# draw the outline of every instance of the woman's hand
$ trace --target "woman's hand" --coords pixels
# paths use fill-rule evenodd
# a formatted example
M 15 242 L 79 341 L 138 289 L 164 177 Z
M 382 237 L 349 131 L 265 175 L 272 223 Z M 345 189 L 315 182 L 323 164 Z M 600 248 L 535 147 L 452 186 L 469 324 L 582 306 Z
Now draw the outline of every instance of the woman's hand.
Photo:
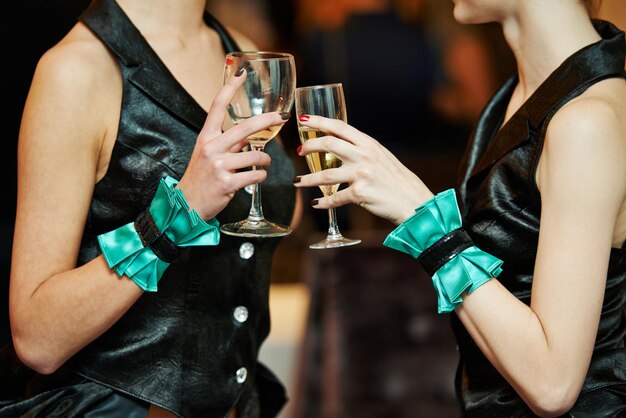
M 198 136 L 189 164 L 177 187 L 182 190 L 190 206 L 204 219 L 211 219 L 223 210 L 233 197 L 236 191 L 248 185 L 263 182 L 267 175 L 265 169 L 255 170 L 237 171 L 254 166 L 268 166 L 271 160 L 268 154 L 260 151 L 239 152 L 248 143 L 247 136 L 269 127 L 286 123 L 277 112 L 263 114 L 250 118 L 222 133 L 222 129 L 227 107 L 246 77 L 244 73 L 237 76 L 232 76 L 216 95 L 204 125 Z
M 416 207 L 433 197 L 432 193 L 415 174 L 408 169 L 389 151 L 374 139 L 342 121 L 310 115 L 301 115 L 299 121 L 301 125 L 327 132 L 329 136 L 309 140 L 302 145 L 298 153 L 304 155 L 315 152 L 332 152 L 344 162 L 341 167 L 310 174 L 295 178 L 295 187 L 316 186 L 327 184 L 348 183 L 348 187 L 337 192 L 333 195 L 315 200 L 313 206 L 320 209 L 341 206 L 347 203 L 358 204 L 377 216 L 387 219 L 398 225 L 412 215 Z

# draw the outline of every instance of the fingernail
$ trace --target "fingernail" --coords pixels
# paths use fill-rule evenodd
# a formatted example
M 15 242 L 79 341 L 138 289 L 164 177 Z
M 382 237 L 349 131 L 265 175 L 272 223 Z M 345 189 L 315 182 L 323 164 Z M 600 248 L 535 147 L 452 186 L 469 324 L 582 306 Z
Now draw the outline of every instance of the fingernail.
M 298 145 L 297 152 L 299 155 L 302 149 L 302 145 L 300 145 L 299 147 Z
M 316 206 L 318 204 L 319 200 L 320 199 L 315 199 L 311 201 L 311 205 L 314 206 Z
M 240 68 L 234 75 L 235 77 L 239 77 L 243 74 L 244 70 L 244 68 Z
M 301 176 L 296 176 L 293 180 L 293 184 L 299 183 L 301 180 Z
M 286 112 L 281 112 L 280 115 L 283 121 L 284 120 L 288 120 L 290 118 L 290 114 Z
M 301 122 L 305 122 L 309 120 L 309 115 L 300 115 L 299 117 L 299 121 Z

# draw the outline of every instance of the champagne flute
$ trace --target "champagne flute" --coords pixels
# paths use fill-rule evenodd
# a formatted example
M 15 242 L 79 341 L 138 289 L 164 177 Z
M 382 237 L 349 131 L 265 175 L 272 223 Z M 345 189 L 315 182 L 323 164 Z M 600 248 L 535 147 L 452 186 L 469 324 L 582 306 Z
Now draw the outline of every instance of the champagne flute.
M 315 115 L 347 121 L 345 101 L 342 83 L 330 84 L 296 88 L 296 113 L 298 117 L 302 115 Z M 338 227 L 335 208 L 328 208 L 329 226 L 326 238 L 319 242 L 309 245 L 309 248 L 316 249 L 334 248 L 358 244 L 362 241 L 358 239 L 350 239 L 343 237 Z M 341 167 L 342 161 L 335 154 L 328 152 L 314 152 L 306 155 L 307 164 L 311 172 L 317 172 L 322 170 Z M 301 142 L 305 144 L 306 140 L 327 136 L 328 133 L 304 126 L 298 122 L 298 129 Z M 330 196 L 339 189 L 340 184 L 332 184 L 330 185 L 321 185 L 320 188 L 324 196 Z
M 249 118 L 263 113 L 276 112 L 287 115 L 291 110 L 293 104 L 296 79 L 294 56 L 287 53 L 256 51 L 250 52 L 231 52 L 226 55 L 225 64 L 224 81 L 228 80 L 233 74 L 242 69 L 246 70 L 246 79 L 244 83 L 239 89 L 228 107 L 228 113 L 232 123 L 237 124 Z M 259 184 L 254 184 L 252 191 L 252 198 L 251 207 L 247 218 L 237 222 L 222 225 L 220 229 L 224 234 L 246 237 L 276 237 L 288 235 L 291 231 L 290 227 L 277 224 L 266 219 L 263 214 L 261 199 L 261 189 Z M 263 151 L 266 144 L 276 136 L 282 127 L 282 123 L 256 133 L 248 137 L 250 149 Z

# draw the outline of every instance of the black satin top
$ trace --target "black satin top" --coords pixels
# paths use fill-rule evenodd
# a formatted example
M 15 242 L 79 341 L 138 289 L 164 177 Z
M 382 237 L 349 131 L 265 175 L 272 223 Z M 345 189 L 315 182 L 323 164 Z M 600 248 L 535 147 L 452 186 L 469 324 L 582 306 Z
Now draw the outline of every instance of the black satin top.
M 481 116 L 461 165 L 460 200 L 463 207 L 464 225 L 478 247 L 504 260 L 503 271 L 497 279 L 521 301 L 529 305 L 539 234 L 541 199 L 535 180 L 537 166 L 542 150 L 547 126 L 552 117 L 565 103 L 584 92 L 592 84 L 609 77 L 624 77 L 625 35 L 607 22 L 595 21 L 596 28 L 603 39 L 576 52 L 555 70 L 503 127 L 502 120 L 518 78 L 511 77 L 493 97 Z M 618 411 L 626 411 L 626 350 L 624 346 L 626 323 L 624 312 L 626 296 L 626 248 L 612 248 L 610 256 L 605 295 L 593 358 L 580 397 L 568 416 L 616 416 Z M 452 321 L 460 352 L 460 361 L 457 375 L 456 388 L 463 414 L 469 416 L 492 417 L 535 416 L 514 390 L 489 362 L 473 341 L 457 317 L 453 314 Z
M 247 405 L 251 399 L 262 407 L 265 400 L 274 399 L 273 410 L 284 402 L 282 387 L 268 370 L 257 364 L 258 351 L 270 328 L 268 297 L 272 256 L 279 239 L 242 239 L 222 234 L 220 244 L 214 247 L 190 247 L 165 271 L 156 293 L 145 293 L 116 324 L 68 361 L 68 367 L 86 378 L 169 410 L 180 416 L 222 417 L 228 414 L 236 403 L 242 417 L 259 413 L 259 405 Z M 79 266 L 101 254 L 95 237 L 132 221 L 151 202 L 160 179 L 167 175 L 179 179 L 185 171 L 206 113 L 175 79 L 114 0 L 95 0 L 80 18 L 109 49 L 118 60 L 123 82 L 123 95 L 117 141 L 114 146 L 108 171 L 95 188 L 79 256 Z M 264 212 L 269 219 L 284 224 L 290 224 L 295 204 L 295 190 L 291 182 L 295 173 L 292 163 L 280 144 L 272 140 L 265 150 L 273 159 L 262 188 Z M 252 196 L 241 189 L 218 217 L 221 224 L 246 218 Z M 220 34 L 225 51 L 237 50 L 237 46 L 221 25 L 207 13 L 204 21 Z M 241 323 L 233 315 L 239 306 L 248 310 L 248 319 Z M 247 376 L 243 383 L 238 382 L 237 373 L 241 368 L 246 368 Z M 263 415 L 267 416 L 276 411 L 265 410 Z

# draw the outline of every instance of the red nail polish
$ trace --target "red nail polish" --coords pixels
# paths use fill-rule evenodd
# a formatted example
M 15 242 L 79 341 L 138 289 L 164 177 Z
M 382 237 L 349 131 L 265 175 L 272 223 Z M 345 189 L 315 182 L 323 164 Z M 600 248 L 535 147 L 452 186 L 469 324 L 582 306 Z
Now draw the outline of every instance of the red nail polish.
M 320 199 L 314 199 L 311 201 L 311 205 L 314 206 L 316 206 L 318 204 L 319 200 Z
M 308 121 L 310 117 L 308 116 L 310 115 L 300 115 L 299 117 L 299 121 L 304 122 Z
M 300 154 L 302 147 L 302 145 L 300 145 L 299 147 L 298 145 L 297 152 L 299 154 Z

